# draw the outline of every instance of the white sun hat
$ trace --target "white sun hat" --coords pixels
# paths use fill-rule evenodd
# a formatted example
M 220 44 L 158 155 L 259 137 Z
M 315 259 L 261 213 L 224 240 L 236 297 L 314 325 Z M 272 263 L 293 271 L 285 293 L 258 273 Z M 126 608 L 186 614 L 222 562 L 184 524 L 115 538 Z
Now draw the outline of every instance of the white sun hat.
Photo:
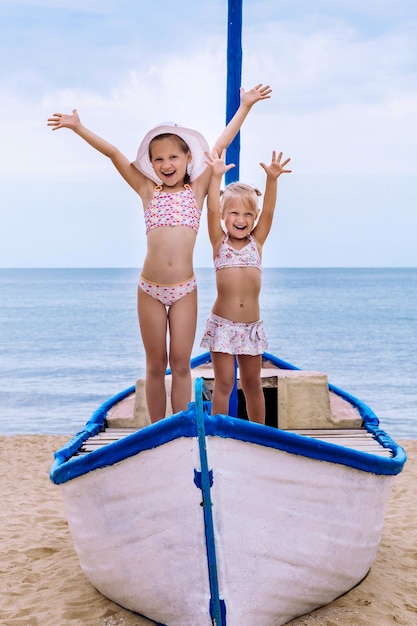
M 168 133 L 177 135 L 184 140 L 190 149 L 192 159 L 187 169 L 191 181 L 195 180 L 207 167 L 205 152 L 209 152 L 209 146 L 205 138 L 197 131 L 184 127 L 172 122 L 167 122 L 154 128 L 147 133 L 143 139 L 139 147 L 136 160 L 132 164 L 147 177 L 159 184 L 163 183 L 156 174 L 149 158 L 149 145 L 154 138 L 160 135 Z

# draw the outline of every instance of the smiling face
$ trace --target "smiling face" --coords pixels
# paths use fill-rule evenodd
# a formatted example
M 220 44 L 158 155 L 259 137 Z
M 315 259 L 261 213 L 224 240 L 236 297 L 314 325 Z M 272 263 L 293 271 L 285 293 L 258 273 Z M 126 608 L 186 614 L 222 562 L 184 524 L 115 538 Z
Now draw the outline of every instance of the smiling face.
M 247 237 L 254 228 L 259 211 L 257 201 L 257 196 L 259 192 L 250 186 L 239 183 L 233 183 L 224 190 L 221 202 L 221 216 L 224 221 L 226 229 L 230 237 L 237 239 L 243 239 Z
M 153 139 L 149 146 L 149 155 L 151 163 L 158 177 L 162 180 L 163 186 L 168 187 L 172 191 L 182 187 L 186 181 L 187 171 L 187 166 L 191 161 L 191 153 L 187 145 L 181 138 L 176 135 L 162 135 Z
M 245 195 L 239 194 L 231 194 L 223 204 L 222 213 L 222 218 L 224 221 L 226 229 L 230 237 L 237 239 L 243 239 L 247 237 L 254 228 L 258 212 L 251 198 Z

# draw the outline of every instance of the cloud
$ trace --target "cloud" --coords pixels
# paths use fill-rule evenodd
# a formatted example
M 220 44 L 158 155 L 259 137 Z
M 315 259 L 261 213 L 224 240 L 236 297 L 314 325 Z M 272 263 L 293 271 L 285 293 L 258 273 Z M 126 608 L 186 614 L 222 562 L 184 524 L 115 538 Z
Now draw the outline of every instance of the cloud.
M 105 259 L 106 239 L 115 228 L 116 218 L 103 222 L 100 242 L 86 215 L 92 203 L 111 214 L 118 202 L 136 208 L 139 204 L 109 163 L 68 130 L 53 132 L 46 127 L 46 118 L 54 112 L 78 109 L 84 123 L 133 158 L 142 137 L 150 127 L 169 119 L 201 130 L 212 145 L 223 127 L 225 117 L 226 51 L 226 9 L 224 1 L 173 4 L 162 0 L 155 20 L 155 7 L 129 1 L 19 1 L 0 4 L 3 67 L 1 73 L 0 133 L 2 141 L 0 164 L 2 221 L 15 233 L 24 225 L 23 208 L 31 207 L 38 220 L 31 219 L 24 249 L 29 251 L 34 232 L 40 242 L 31 258 L 38 258 L 49 223 L 60 242 L 50 262 L 56 265 L 66 237 L 45 203 L 64 205 L 77 222 L 68 227 L 77 241 L 96 241 L 96 258 Z M 241 178 L 263 187 L 264 177 L 258 162 L 267 160 L 273 147 L 292 157 L 292 180 L 283 182 L 282 197 L 295 221 L 284 221 L 290 242 L 297 229 L 307 248 L 311 214 L 316 211 L 325 227 L 318 230 L 321 250 L 317 263 L 327 257 L 331 265 L 337 255 L 329 241 L 339 241 L 339 250 L 342 246 L 340 230 L 335 231 L 333 206 L 339 205 L 338 220 L 343 219 L 356 201 L 355 215 L 361 211 L 375 219 L 369 205 L 377 202 L 383 215 L 393 209 L 396 185 L 402 185 L 401 207 L 415 203 L 417 83 L 416 9 L 413 2 L 353 1 L 284 2 L 244 0 L 243 61 L 243 85 L 248 88 L 261 81 L 274 87 L 272 99 L 255 106 L 241 132 Z M 23 254 L 19 241 L 11 242 L 0 238 L 0 265 L 14 264 Z M 400 214 L 403 236 L 417 227 L 408 210 Z M 65 264 L 78 261 L 79 252 L 67 248 Z M 382 180 L 394 181 L 388 191 L 377 193 Z M 342 259 L 358 260 L 348 245 Z M 267 258 L 283 262 L 275 249 Z M 362 192 L 353 198 L 348 193 L 349 186 Z M 355 225 L 368 231 L 371 220 Z M 126 250 L 119 252 L 122 265 L 127 262 Z M 201 242 L 205 257 L 210 257 L 206 243 Z M 290 245 L 284 256 L 295 255 Z M 390 227 L 387 220 L 382 220 L 388 234 Z M 378 258 L 383 259 L 382 238 Z M 19 185 L 18 200 L 12 190 Z

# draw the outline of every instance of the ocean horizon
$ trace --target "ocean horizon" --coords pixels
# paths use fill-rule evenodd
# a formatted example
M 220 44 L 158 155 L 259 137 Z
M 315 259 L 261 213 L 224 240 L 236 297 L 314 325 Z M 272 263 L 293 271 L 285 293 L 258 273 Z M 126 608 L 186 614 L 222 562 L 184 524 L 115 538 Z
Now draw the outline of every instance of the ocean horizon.
M 2 347 L 0 400 L 2 408 L 0 434 L 39 433 L 72 434 L 80 430 L 98 405 L 145 375 L 145 359 L 136 314 L 136 287 L 139 270 L 134 268 L 0 268 L 0 338 Z M 303 369 L 326 372 L 330 382 L 359 398 L 373 409 L 385 430 L 394 438 L 417 438 L 417 360 L 415 356 L 417 341 L 417 268 L 265 268 L 261 294 L 261 313 L 269 343 L 268 351 Z M 214 273 L 212 268 L 197 268 L 199 312 L 193 356 L 202 353 L 199 344 L 206 319 L 215 297 Z

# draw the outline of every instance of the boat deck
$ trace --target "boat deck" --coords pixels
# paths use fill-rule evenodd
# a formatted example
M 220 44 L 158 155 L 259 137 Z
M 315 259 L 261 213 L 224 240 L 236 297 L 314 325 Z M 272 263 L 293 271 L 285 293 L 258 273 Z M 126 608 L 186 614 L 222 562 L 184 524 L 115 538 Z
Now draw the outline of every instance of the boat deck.
M 373 435 L 364 429 L 316 429 L 314 430 L 293 430 L 290 432 L 300 435 L 308 437 L 325 442 L 367 453 L 385 457 L 392 457 L 392 452 L 390 448 L 385 448 L 377 441 Z M 107 429 L 88 439 L 82 446 L 78 452 L 77 456 L 85 454 L 103 447 L 136 432 L 136 428 L 107 428 Z

